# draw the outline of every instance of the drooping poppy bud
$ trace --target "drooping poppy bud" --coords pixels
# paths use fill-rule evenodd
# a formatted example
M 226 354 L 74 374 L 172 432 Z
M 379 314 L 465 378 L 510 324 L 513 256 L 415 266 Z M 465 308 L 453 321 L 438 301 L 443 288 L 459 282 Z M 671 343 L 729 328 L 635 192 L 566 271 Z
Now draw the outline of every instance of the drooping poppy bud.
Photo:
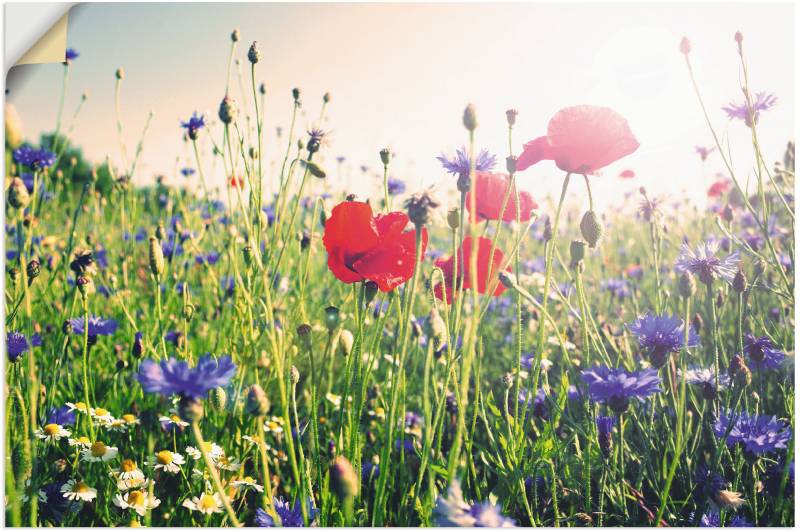
M 591 248 L 594 248 L 602 237 L 604 232 L 604 227 L 595 211 L 591 210 L 585 213 L 580 223 L 581 234 Z

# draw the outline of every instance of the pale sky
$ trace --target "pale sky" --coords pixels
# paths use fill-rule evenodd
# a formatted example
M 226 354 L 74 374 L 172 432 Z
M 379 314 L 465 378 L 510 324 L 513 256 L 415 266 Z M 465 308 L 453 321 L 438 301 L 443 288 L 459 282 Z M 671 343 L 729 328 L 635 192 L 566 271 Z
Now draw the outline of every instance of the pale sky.
M 474 102 L 479 114 L 478 146 L 497 154 L 502 170 L 507 152 L 505 109 L 519 109 L 513 149 L 545 133 L 548 119 L 562 107 L 579 104 L 609 105 L 627 118 L 642 147 L 633 155 L 607 168 L 595 182 L 596 202 L 602 207 L 644 184 L 653 194 L 686 191 L 700 198 L 723 164 L 713 155 L 702 168 L 693 146 L 714 144 L 692 90 L 678 44 L 684 34 L 693 42 L 692 58 L 705 102 L 719 131 L 727 130 L 736 167 L 743 176 L 753 164 L 748 131 L 740 122 L 730 124 L 720 108 L 732 100 L 741 100 L 740 72 L 733 34 L 742 30 L 752 90 L 775 92 L 779 105 L 761 116 L 758 133 L 768 161 L 778 160 L 794 131 L 794 6 L 790 3 L 663 3 L 613 4 L 544 3 L 520 4 L 83 4 L 71 12 L 68 43 L 82 54 L 73 64 L 64 115 L 70 117 L 83 91 L 90 94 L 72 136 L 92 161 L 120 161 L 113 102 L 114 71 L 123 66 L 122 110 L 128 151 L 132 153 L 150 109 L 155 113 L 136 178 L 137 183 L 150 183 L 157 172 L 167 175 L 170 182 L 187 182 L 174 169 L 195 165 L 178 127 L 195 109 L 215 118 L 224 90 L 231 29 L 242 31 L 237 56 L 242 62 L 248 109 L 252 109 L 246 53 L 251 41 L 258 41 L 263 59 L 257 66 L 257 80 L 267 83 L 265 158 L 273 162 L 285 147 L 275 145 L 275 126 L 288 127 L 292 87 L 302 88 L 305 115 L 299 122 L 304 129 L 315 124 L 324 91 L 333 95 L 324 129 L 332 130 L 332 145 L 321 154 L 334 184 L 362 193 L 380 184 L 378 178 L 364 178 L 358 166 L 380 167 L 379 150 L 389 144 L 398 154 L 392 174 L 407 181 L 409 192 L 434 183 L 442 197 L 455 190 L 455 179 L 446 176 L 434 156 L 452 152 L 467 140 L 460 118 L 465 104 Z M 62 65 L 20 66 L 9 76 L 9 101 L 15 105 L 29 139 L 54 127 L 62 74 Z M 520 174 L 522 185 L 538 199 L 560 187 L 561 174 L 551 162 L 543 162 Z M 626 167 L 635 170 L 637 179 L 624 181 L 615 177 Z M 336 156 L 346 156 L 338 179 Z M 234 97 L 242 104 L 242 96 L 234 77 Z M 223 183 L 219 163 L 215 180 Z

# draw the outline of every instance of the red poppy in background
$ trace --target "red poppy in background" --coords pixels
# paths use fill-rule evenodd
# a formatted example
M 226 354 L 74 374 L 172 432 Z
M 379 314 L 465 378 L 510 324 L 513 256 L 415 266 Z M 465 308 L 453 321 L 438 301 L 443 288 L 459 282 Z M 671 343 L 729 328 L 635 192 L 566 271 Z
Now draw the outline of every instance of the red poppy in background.
M 634 171 L 630 169 L 624 169 L 619 175 L 620 178 L 626 179 L 630 179 L 635 177 L 636 175 Z
M 337 279 L 346 283 L 353 283 L 365 280 L 374 281 L 383 292 L 388 292 L 407 281 L 413 275 L 415 264 L 415 230 L 405 230 L 409 220 L 408 216 L 400 211 L 374 216 L 370 204 L 361 202 L 346 201 L 333 208 L 330 217 L 326 220 L 323 241 L 328 254 L 328 267 Z M 422 255 L 427 245 L 427 231 L 423 229 L 422 238 Z
M 496 248 L 491 261 L 491 276 L 489 273 L 490 257 L 492 245 L 492 240 L 484 237 L 478 237 L 477 265 L 478 269 L 478 282 L 477 291 L 482 294 L 486 293 L 490 284 L 496 278 L 504 258 L 503 252 Z M 453 289 L 457 279 L 454 279 L 454 257 L 442 258 L 435 261 L 435 265 L 442 269 L 444 274 L 446 291 L 439 282 L 434 288 L 434 292 L 437 298 L 442 299 L 445 295 L 449 305 L 452 301 Z M 472 237 L 466 237 L 457 251 L 458 259 L 458 279 L 463 279 L 463 290 L 473 288 L 470 264 Z M 505 291 L 505 287 L 499 281 L 492 296 L 498 296 Z
M 709 188 L 706 195 L 710 198 L 714 198 L 718 197 L 727 192 L 731 189 L 731 182 L 728 180 L 718 180 L 712 184 Z
M 626 119 L 610 108 L 587 105 L 580 105 L 563 109 L 552 117 L 548 125 L 546 136 L 539 137 L 524 145 L 524 149 L 517 162 L 517 170 L 521 171 L 543 160 L 553 160 L 560 169 L 571 173 L 588 174 L 606 166 L 632 153 L 639 147 L 639 143 L 633 135 Z
M 504 198 L 509 186 L 510 177 L 506 174 L 485 172 L 475 172 L 476 210 L 476 221 L 491 220 L 497 220 L 501 218 L 501 210 Z M 520 208 L 520 222 L 529 222 L 531 211 L 539 207 L 529 193 L 522 190 L 519 194 Z M 516 221 L 515 184 L 511 190 L 509 198 L 502 216 L 504 222 Z M 470 193 L 467 194 L 466 204 L 469 209 L 471 205 Z
M 229 179 L 229 186 L 234 187 L 243 188 L 244 184 L 243 179 L 234 175 L 231 175 Z

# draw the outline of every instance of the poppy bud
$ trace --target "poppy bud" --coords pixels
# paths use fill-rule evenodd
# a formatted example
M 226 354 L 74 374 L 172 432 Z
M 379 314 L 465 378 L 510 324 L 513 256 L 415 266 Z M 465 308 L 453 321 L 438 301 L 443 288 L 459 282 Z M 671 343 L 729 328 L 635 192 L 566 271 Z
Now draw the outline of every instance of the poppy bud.
M 472 132 L 477 128 L 478 124 L 476 114 L 475 106 L 471 103 L 466 106 L 464 111 L 463 118 L 463 124 L 468 131 Z
M 119 67 L 115 72 L 115 76 L 117 80 L 121 80 L 124 79 L 125 75 L 124 70 L 122 67 Z
M 292 365 L 290 368 L 289 374 L 291 383 L 295 385 L 299 383 L 300 378 L 300 374 L 298 369 L 296 366 Z
M 354 343 L 354 337 L 352 332 L 347 329 L 342 329 L 338 336 L 338 347 L 342 355 L 346 357 L 351 354 Z
M 339 309 L 334 306 L 328 306 L 325 310 L 325 321 L 327 329 L 332 332 L 338 328 L 341 322 L 341 318 Z
M 687 299 L 691 297 L 695 294 L 696 290 L 696 283 L 693 275 L 689 271 L 684 271 L 679 279 L 678 287 L 678 291 L 681 297 Z
M 458 229 L 460 225 L 460 214 L 458 208 L 453 208 L 448 210 L 447 217 L 447 222 L 449 227 L 454 231 Z
M 742 269 L 739 269 L 734 277 L 732 284 L 733 290 L 740 294 L 746 290 L 747 286 L 747 282 L 746 278 Z
M 156 236 L 151 236 L 149 240 L 149 264 L 151 272 L 156 277 L 160 276 L 164 269 L 164 255 L 159 241 Z
M 508 109 L 506 112 L 507 124 L 508 122 L 509 127 L 513 127 L 515 125 L 517 116 L 518 116 L 518 111 L 515 109 Z
M 265 83 L 262 82 L 259 86 L 259 92 L 261 95 L 265 95 L 266 93 L 266 87 Z
M 261 417 L 266 416 L 270 408 L 270 403 L 263 389 L 257 383 L 248 388 L 247 397 L 247 411 L 252 415 Z
M 405 206 L 407 210 L 407 215 L 411 221 L 418 229 L 430 223 L 430 211 L 438 207 L 440 205 L 431 198 L 427 192 L 412 195 L 406 202 Z
M 549 216 L 545 221 L 542 237 L 545 242 L 552 240 L 553 236 L 553 231 L 551 222 Z
M 33 259 L 28 262 L 26 269 L 28 280 L 29 286 L 40 274 L 41 270 L 39 261 L 37 259 Z
M 201 420 L 204 416 L 204 409 L 201 400 L 192 397 L 182 396 L 178 405 L 179 417 L 185 420 L 193 422 Z
M 292 92 L 293 99 L 296 104 L 300 104 L 300 100 L 301 92 L 299 88 L 294 88 L 293 87 Z
M 235 28 L 232 32 L 230 37 L 232 42 L 238 42 L 240 38 L 240 32 L 238 28 Z
M 573 240 L 570 245 L 570 256 L 571 260 L 570 264 L 572 268 L 578 268 L 582 263 L 585 253 L 586 243 L 580 240 Z
M 258 63 L 261 57 L 261 54 L 258 48 L 256 40 L 251 45 L 248 51 L 248 60 L 253 64 Z
M 517 288 L 517 284 L 516 280 L 511 273 L 505 271 L 501 271 L 498 276 L 500 282 L 505 288 L 514 290 Z
M 688 55 L 691 51 L 691 43 L 688 39 L 688 38 L 684 36 L 681 40 L 680 43 L 680 52 L 683 54 L 688 56 Z
M 517 166 L 517 162 L 518 158 L 515 156 L 510 156 L 506 158 L 506 167 L 508 174 L 512 174 L 516 173 Z
M 305 160 L 301 160 L 301 164 L 306 168 L 309 173 L 315 177 L 323 179 L 327 176 L 326 172 L 320 165 L 315 162 Z M 309 146 L 309 150 L 311 150 L 310 145 Z
M 296 332 L 297 333 L 300 345 L 307 351 L 311 349 L 312 341 L 312 327 L 308 324 L 302 324 L 297 327 Z
M 343 456 L 337 456 L 332 463 L 329 471 L 332 490 L 341 498 L 346 498 L 353 497 L 358 494 L 358 478 L 350 462 Z
M 378 285 L 373 281 L 368 281 L 364 283 L 364 304 L 369 305 L 374 298 L 377 293 L 378 289 Z
M 12 180 L 7 192 L 8 203 L 14 208 L 18 209 L 22 209 L 26 207 L 30 201 L 30 196 L 24 183 L 19 177 L 14 177 Z
M 594 248 L 603 235 L 604 229 L 603 225 L 594 210 L 590 210 L 585 213 L 580 223 L 581 234 L 591 248 Z

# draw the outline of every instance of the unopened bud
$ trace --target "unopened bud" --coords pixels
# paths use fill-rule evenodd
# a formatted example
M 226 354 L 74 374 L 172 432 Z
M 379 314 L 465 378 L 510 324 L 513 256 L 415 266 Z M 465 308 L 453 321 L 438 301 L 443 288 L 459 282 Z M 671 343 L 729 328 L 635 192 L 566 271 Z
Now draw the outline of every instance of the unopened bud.
M 586 243 L 580 240 L 573 240 L 570 245 L 570 264 L 572 268 L 577 268 L 581 265 L 585 255 Z
M 429 314 L 427 321 L 427 333 L 433 344 L 434 350 L 438 350 L 443 345 L 447 342 L 447 326 L 439 313 L 434 306 Z
M 337 456 L 333 461 L 329 471 L 330 475 L 331 487 L 335 494 L 341 498 L 346 498 L 353 497 L 358 494 L 358 478 L 350 462 L 343 456 Z
M 506 159 L 506 167 L 508 174 L 512 174 L 516 173 L 517 169 L 517 164 L 518 158 L 515 156 L 508 156 Z
M 29 285 L 40 275 L 41 271 L 40 263 L 37 259 L 33 259 L 28 262 L 26 269 L 28 280 Z
M 391 162 L 392 156 L 391 148 L 385 147 L 379 151 L 381 161 L 384 166 L 388 166 Z
M 247 396 L 247 411 L 252 415 L 261 417 L 266 416 L 270 408 L 270 403 L 263 389 L 258 384 L 254 384 L 248 389 Z
M 115 75 L 115 76 L 117 80 L 121 80 L 124 79 L 125 75 L 124 70 L 122 67 L 120 67 L 116 70 Z
M 354 343 L 354 336 L 352 332 L 347 329 L 342 329 L 339 334 L 338 339 L 338 347 L 342 355 L 346 357 L 349 356 L 352 351 Z
M 298 369 L 296 366 L 292 365 L 290 368 L 289 374 L 291 383 L 295 385 L 299 383 L 300 378 L 300 374 Z
M 155 236 L 151 236 L 149 240 L 149 264 L 151 272 L 154 276 L 159 276 L 163 273 L 164 267 L 164 257 L 162 248 L 160 242 Z
M 238 109 L 235 100 L 229 96 L 227 94 L 220 103 L 218 114 L 221 121 L 225 124 L 229 124 L 235 121 L 238 115 Z
M 195 308 L 193 304 L 189 303 L 187 303 L 183 308 L 183 317 L 187 322 L 192 320 L 193 317 L 195 312 Z
M 585 213 L 580 223 L 580 227 L 581 233 L 585 241 L 588 243 L 589 247 L 594 248 L 602 237 L 604 232 L 604 228 L 602 223 L 593 209 Z
M 223 387 L 218 386 L 213 389 L 210 394 L 209 398 L 212 408 L 217 412 L 223 412 L 225 409 L 227 401 L 227 393 Z
M 734 277 L 732 284 L 733 290 L 740 294 L 746 290 L 747 286 L 747 282 L 746 278 L 742 269 L 739 269 Z
M 682 298 L 687 299 L 691 297 L 695 294 L 696 290 L 696 283 L 693 275 L 688 271 L 684 271 L 679 279 L 678 286 L 678 293 Z
M 477 128 L 478 124 L 476 114 L 475 106 L 471 103 L 466 106 L 464 111 L 463 118 L 463 124 L 468 131 L 473 131 Z
M 331 332 L 335 331 L 339 326 L 341 322 L 341 318 L 339 309 L 334 306 L 328 306 L 325 310 L 325 322 L 327 329 Z
M 515 109 L 508 109 L 506 112 L 507 124 L 508 122 L 509 127 L 513 127 L 515 125 L 517 116 L 518 116 L 518 111 Z
M 296 331 L 301 348 L 302 347 L 306 350 L 310 350 L 312 343 L 312 327 L 308 324 L 300 324 L 296 329 Z
M 257 42 L 254 41 L 251 45 L 248 51 L 248 60 L 253 64 L 258 63 L 261 57 L 261 54 L 257 46 Z
M 238 42 L 240 38 L 240 30 L 236 27 L 232 32 L 230 37 L 232 42 Z
M 30 201 L 30 196 L 24 183 L 19 177 L 14 177 L 12 180 L 7 192 L 7 198 L 9 205 L 16 209 L 24 209 Z
M 552 240 L 553 236 L 553 230 L 551 221 L 550 221 L 549 216 L 545 221 L 543 232 L 543 238 L 545 242 Z

